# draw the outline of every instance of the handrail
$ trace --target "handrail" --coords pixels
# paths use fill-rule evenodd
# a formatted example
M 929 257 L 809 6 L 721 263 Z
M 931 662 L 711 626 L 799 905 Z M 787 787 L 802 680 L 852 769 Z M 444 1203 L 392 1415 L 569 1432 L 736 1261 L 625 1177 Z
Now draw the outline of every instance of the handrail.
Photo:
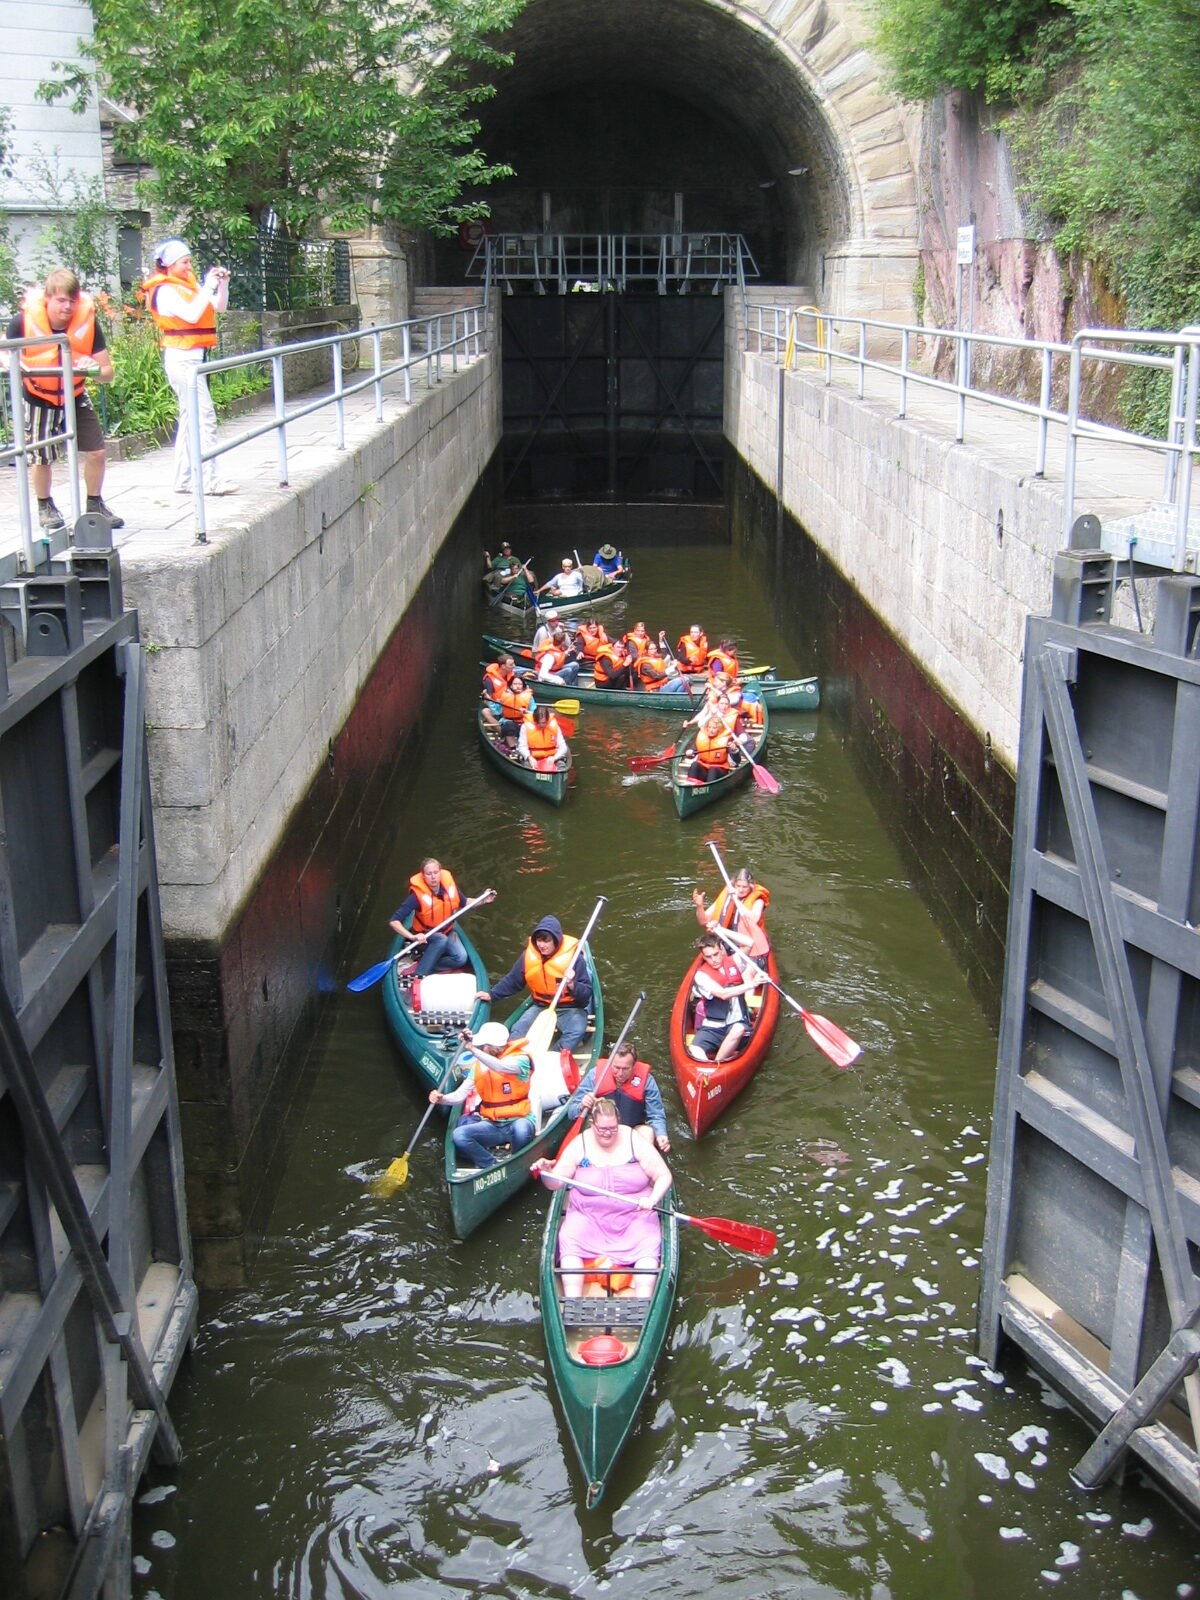
M 746 276 L 758 277 L 758 270 L 745 239 L 740 234 L 694 231 L 687 232 L 618 234 L 550 233 L 539 230 L 493 234 L 482 240 L 467 266 L 466 277 L 504 284 L 511 291 L 513 285 L 524 284 L 543 294 L 550 285 L 563 295 L 578 287 L 624 292 L 630 284 L 654 284 L 660 294 L 668 293 L 668 282 L 680 285 L 680 292 L 692 284 L 744 286 Z
M 808 352 L 823 367 L 826 385 L 832 384 L 836 362 L 856 369 L 858 397 L 864 397 L 866 372 L 894 375 L 899 383 L 899 417 L 906 416 L 910 383 L 951 395 L 956 399 L 956 440 L 965 439 L 968 399 L 1037 419 L 1034 475 L 1045 476 L 1049 428 L 1053 423 L 1065 429 L 1064 502 L 1064 539 L 1067 543 L 1076 518 L 1077 451 L 1081 440 L 1121 443 L 1161 453 L 1164 462 L 1163 500 L 1175 514 L 1174 571 L 1186 571 L 1188 527 L 1200 405 L 1200 326 L 1178 331 L 1085 328 L 1068 343 L 1018 338 L 976 331 L 914 325 L 882 319 L 839 316 L 809 307 L 754 303 L 746 313 L 747 349 L 785 361 L 788 350 Z M 1086 416 L 1083 411 L 1083 364 L 1088 362 L 1161 372 L 1171 378 L 1171 399 L 1165 435 L 1159 438 Z M 1036 355 L 1041 367 L 1036 402 L 980 387 L 972 381 L 972 351 L 979 346 Z M 954 349 L 954 378 L 943 378 L 912 363 L 912 340 L 949 341 Z M 1068 399 L 1065 411 L 1051 404 L 1055 360 L 1067 363 Z M 871 353 L 875 333 L 899 340 L 899 360 Z M 814 337 L 801 331 L 800 318 L 813 320 Z
M 51 334 L 0 340 L 0 364 L 7 366 L 13 435 L 13 444 L 0 447 L 0 466 L 17 463 L 16 480 L 19 524 L 26 570 L 33 573 L 38 565 L 32 531 L 32 509 L 26 464 L 31 456 L 45 447 L 66 443 L 72 527 L 81 515 L 75 397 L 73 377 L 71 346 L 66 334 Z M 20 361 L 11 361 L 9 353 L 50 343 L 58 344 L 63 352 L 60 364 L 54 367 L 38 366 L 39 374 L 56 375 L 64 379 L 63 431 L 35 441 L 27 437 L 27 410 L 24 403 Z M 42 539 L 43 546 L 48 549 L 48 541 Z

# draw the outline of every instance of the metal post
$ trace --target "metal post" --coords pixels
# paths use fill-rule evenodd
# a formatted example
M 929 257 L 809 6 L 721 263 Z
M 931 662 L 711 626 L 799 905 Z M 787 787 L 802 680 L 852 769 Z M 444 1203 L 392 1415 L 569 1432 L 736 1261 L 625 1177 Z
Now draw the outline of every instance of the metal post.
M 75 399 L 71 348 L 64 335 L 59 337 L 61 353 L 62 374 L 69 488 L 72 512 L 72 528 L 82 513 L 82 507 L 79 490 L 79 470 L 76 403 Z
M 374 385 L 373 390 L 375 406 L 375 417 L 377 422 L 383 422 L 382 358 L 382 338 L 377 328 L 372 331 L 372 354 Z
M 1181 455 L 1176 506 L 1176 536 L 1174 560 L 1174 570 L 1181 573 L 1186 569 L 1187 541 L 1194 453 L 1197 447 L 1197 408 L 1200 391 L 1200 346 L 1194 343 L 1187 350 L 1186 401 L 1183 422 L 1183 450 Z
M 436 380 L 438 384 L 442 382 L 443 323 L 443 318 L 439 315 L 436 320 Z
M 1051 395 L 1052 371 L 1052 351 L 1046 346 L 1042 353 L 1042 367 L 1039 400 L 1039 414 L 1037 460 L 1035 475 L 1043 478 L 1045 473 L 1048 437 L 1049 411 Z
M 866 327 L 865 321 L 860 319 L 859 324 L 858 351 L 858 398 L 863 400 L 865 393 Z
M 1171 392 L 1166 441 L 1169 446 L 1180 442 L 1183 434 L 1183 424 L 1181 412 L 1184 390 L 1185 350 L 1182 344 L 1175 345 L 1172 361 Z M 1178 457 L 1174 449 L 1168 448 L 1165 453 L 1163 491 L 1163 500 L 1173 504 L 1177 485 Z
M 331 348 L 337 429 L 337 449 L 345 449 L 345 411 L 343 385 L 343 348 L 340 338 Z
M 458 370 L 458 314 L 456 310 L 452 315 L 451 349 L 452 353 L 452 373 L 457 374 Z M 464 334 L 465 332 L 465 320 L 464 322 Z
M 197 543 L 207 543 L 206 510 L 204 494 L 204 476 L 200 437 L 199 372 L 198 367 L 191 375 L 192 381 L 185 387 L 184 398 L 188 415 L 188 426 L 190 430 L 189 451 L 191 457 L 192 493 Z
M 900 401 L 898 416 L 903 419 L 906 415 L 907 401 L 907 391 L 910 348 L 910 329 L 906 326 L 902 329 L 901 350 Z
M 20 375 L 19 360 L 10 359 L 9 374 L 10 405 L 13 422 L 14 445 L 19 449 L 16 462 L 17 491 L 20 529 L 27 571 L 35 570 L 36 561 L 32 538 L 32 507 L 27 468 L 31 437 L 28 433 L 26 409 L 23 402 L 23 388 Z
M 411 403 L 412 397 L 411 364 L 411 323 L 405 322 L 402 329 L 402 351 L 404 394 L 406 403 Z
M 282 354 L 272 354 L 272 384 L 275 414 L 277 426 L 276 432 L 279 470 L 279 482 L 281 486 L 288 484 L 288 465 L 285 422 L 286 416 L 286 404 L 283 359 Z
M 1063 544 L 1069 547 L 1075 512 L 1074 508 L 1077 465 L 1078 436 L 1077 432 L 1081 382 L 1081 348 L 1077 336 L 1072 342 L 1070 361 L 1066 444 L 1064 463 L 1064 487 L 1063 491 L 1064 509 Z

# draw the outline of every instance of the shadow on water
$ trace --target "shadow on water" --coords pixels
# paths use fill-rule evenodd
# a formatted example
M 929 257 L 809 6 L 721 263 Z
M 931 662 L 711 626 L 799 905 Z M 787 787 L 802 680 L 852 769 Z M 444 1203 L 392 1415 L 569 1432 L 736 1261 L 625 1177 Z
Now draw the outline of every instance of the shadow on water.
M 576 736 L 577 783 L 560 812 L 540 806 L 482 766 L 470 721 L 478 684 L 473 637 L 465 641 L 418 766 L 402 773 L 390 808 L 396 844 L 380 873 L 348 973 L 379 959 L 390 913 L 424 852 L 436 851 L 470 893 L 494 885 L 498 902 L 472 915 L 472 934 L 493 974 L 514 962 L 535 919 L 550 910 L 578 928 L 600 891 L 610 898 L 594 944 L 612 1018 L 646 988 L 639 1049 L 656 1065 L 676 1140 L 671 1157 L 684 1210 L 757 1222 L 780 1232 L 779 1252 L 753 1263 L 684 1228 L 679 1297 L 664 1359 L 601 1506 L 590 1515 L 549 1385 L 535 1299 L 544 1195 L 531 1189 L 465 1244 L 452 1238 L 434 1128 L 413 1154 L 408 1187 L 381 1204 L 366 1185 L 404 1146 L 424 1108 L 386 1033 L 378 992 L 338 997 L 251 1288 L 206 1304 L 196 1352 L 172 1405 L 188 1452 L 179 1474 L 144 1493 L 135 1519 L 136 1585 L 142 1600 L 444 1596 L 864 1597 L 1049 1593 L 1159 1600 L 1186 1594 L 1195 1574 L 1192 1533 L 1170 1506 L 1136 1483 L 1081 1500 L 1066 1479 L 1089 1435 L 1022 1366 L 991 1372 L 972 1353 L 995 1042 L 897 858 L 828 716 L 776 717 L 767 763 L 784 788 L 776 798 L 749 787 L 725 805 L 680 825 L 661 773 L 633 779 L 624 757 L 663 749 L 676 729 L 670 717 L 583 711 Z M 667 1012 L 697 934 L 690 889 L 715 890 L 710 837 L 731 866 L 749 862 L 772 888 L 770 917 L 785 987 L 863 1042 L 860 1062 L 836 1071 L 786 1010 L 764 1070 L 700 1144 L 688 1137 L 664 1050 Z M 645 550 L 620 626 L 726 621 L 748 657 L 803 672 L 772 620 L 770 597 L 744 583 L 737 554 L 721 546 L 701 553 Z

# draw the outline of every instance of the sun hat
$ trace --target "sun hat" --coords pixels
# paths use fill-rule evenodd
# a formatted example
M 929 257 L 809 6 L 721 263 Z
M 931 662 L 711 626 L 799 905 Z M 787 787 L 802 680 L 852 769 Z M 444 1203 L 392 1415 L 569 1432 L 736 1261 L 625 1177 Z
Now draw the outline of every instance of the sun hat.
M 614 559 L 617 554 L 616 548 L 607 543 L 600 547 L 599 554 L 603 559 L 608 560 Z
M 177 238 L 173 238 L 163 242 L 154 249 L 154 260 L 163 267 L 168 268 L 192 254 L 190 248 L 184 240 Z
M 473 1043 L 484 1047 L 491 1046 L 502 1047 L 508 1043 L 509 1037 L 508 1029 L 504 1024 L 494 1021 L 485 1022 L 473 1037 Z

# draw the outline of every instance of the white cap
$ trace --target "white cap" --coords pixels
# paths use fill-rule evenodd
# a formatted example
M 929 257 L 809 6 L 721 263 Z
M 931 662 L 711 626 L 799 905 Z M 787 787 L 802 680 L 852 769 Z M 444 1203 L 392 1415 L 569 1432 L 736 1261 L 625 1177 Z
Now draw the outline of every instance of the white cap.
M 473 1037 L 473 1043 L 485 1047 L 491 1046 L 502 1047 L 508 1043 L 509 1037 L 509 1031 L 504 1024 L 494 1021 L 485 1022 Z
M 559 615 L 556 609 L 551 608 L 544 611 L 543 615 L 548 620 L 557 620 Z
M 154 260 L 164 267 L 170 267 L 192 254 L 190 248 L 183 239 L 174 238 L 166 241 L 156 247 L 154 253 Z

